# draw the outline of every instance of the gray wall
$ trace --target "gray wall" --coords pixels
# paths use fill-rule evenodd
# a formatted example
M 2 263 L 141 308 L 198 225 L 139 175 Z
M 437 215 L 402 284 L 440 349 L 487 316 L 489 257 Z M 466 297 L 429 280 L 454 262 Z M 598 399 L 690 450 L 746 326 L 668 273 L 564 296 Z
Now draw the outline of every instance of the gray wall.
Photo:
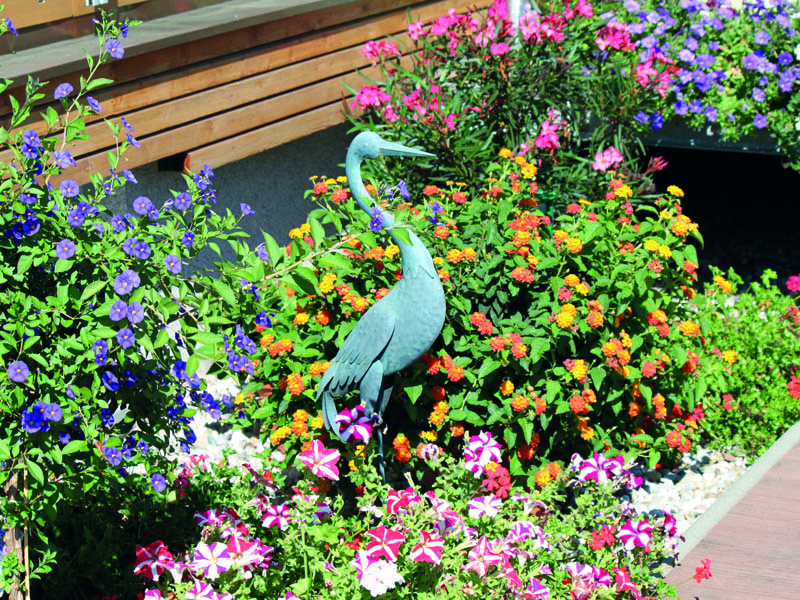
M 314 208 L 313 201 L 304 199 L 304 192 L 311 187 L 310 177 L 314 175 L 332 177 L 343 175 L 346 150 L 353 135 L 347 135 L 348 125 L 343 124 L 299 139 L 242 160 L 215 168 L 216 209 L 222 213 L 227 206 L 236 215 L 240 215 L 240 203 L 247 202 L 257 214 L 242 219 L 242 227 L 255 239 L 248 244 L 253 247 L 262 241 L 261 230 L 268 232 L 281 244 L 289 242 L 288 231 L 304 222 L 309 211 Z M 132 201 L 139 196 L 147 196 L 158 206 L 171 197 L 170 190 L 185 191 L 185 183 L 180 173 L 172 171 L 159 171 L 155 163 L 132 170 L 139 184 L 128 184 L 118 192 L 116 202 L 110 203 L 114 212 L 132 212 Z

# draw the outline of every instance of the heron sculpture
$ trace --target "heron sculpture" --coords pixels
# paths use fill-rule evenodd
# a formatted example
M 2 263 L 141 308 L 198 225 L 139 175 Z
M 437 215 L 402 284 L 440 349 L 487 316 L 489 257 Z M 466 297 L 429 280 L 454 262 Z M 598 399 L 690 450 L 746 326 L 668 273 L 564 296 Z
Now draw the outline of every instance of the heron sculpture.
M 352 142 L 346 155 L 346 173 L 351 193 L 361 209 L 373 217 L 376 206 L 383 220 L 383 225 L 400 250 L 403 277 L 392 290 L 367 310 L 344 341 L 323 377 L 317 391 L 317 400 L 321 395 L 324 422 L 327 429 L 339 436 L 339 424 L 334 421 L 337 414 L 333 398 L 358 388 L 366 417 L 377 416 L 380 473 L 385 483 L 382 440 L 382 417 L 392 392 L 395 373 L 407 367 L 428 350 L 441 331 L 445 315 L 445 300 L 440 278 L 429 251 L 413 231 L 401 224 L 396 224 L 393 215 L 374 204 L 363 183 L 360 170 L 362 161 L 384 155 L 427 157 L 434 155 L 384 140 L 374 132 L 361 132 Z M 402 241 L 393 231 L 397 226 L 406 229 L 410 243 Z

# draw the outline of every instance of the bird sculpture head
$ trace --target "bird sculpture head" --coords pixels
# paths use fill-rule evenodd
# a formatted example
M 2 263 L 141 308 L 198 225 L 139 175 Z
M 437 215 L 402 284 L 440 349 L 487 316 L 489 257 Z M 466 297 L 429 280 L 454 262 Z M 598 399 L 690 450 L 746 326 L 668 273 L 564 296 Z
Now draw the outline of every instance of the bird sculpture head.
M 409 148 L 400 144 L 384 140 L 376 133 L 367 131 L 358 134 L 351 144 L 348 151 L 348 156 L 353 155 L 359 162 L 365 158 L 374 159 L 381 155 L 420 157 L 434 157 L 435 155 L 419 150 Z

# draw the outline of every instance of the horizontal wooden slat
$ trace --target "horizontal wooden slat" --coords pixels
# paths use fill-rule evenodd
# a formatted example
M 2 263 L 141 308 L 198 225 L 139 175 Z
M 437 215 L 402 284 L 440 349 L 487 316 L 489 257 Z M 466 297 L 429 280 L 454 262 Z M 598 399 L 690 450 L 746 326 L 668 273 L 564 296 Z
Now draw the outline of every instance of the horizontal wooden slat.
M 99 68 L 96 75 L 112 79 L 119 84 L 159 75 L 171 70 L 182 68 L 263 45 L 310 33 L 329 27 L 362 19 L 414 4 L 416 0 L 361 0 L 354 2 L 273 21 L 239 30 L 235 34 L 227 33 L 185 43 L 178 46 L 164 48 L 109 63 Z M 76 88 L 79 84 L 79 76 L 86 71 L 82 70 L 54 79 L 42 89 L 46 98 L 39 103 L 44 104 L 51 99 L 56 86 L 63 82 L 69 82 Z M 0 101 L 0 115 L 8 115 L 11 111 L 10 101 L 5 95 Z M 14 90 L 14 95 L 22 101 L 23 90 Z M 93 46 L 95 41 L 87 40 Z
M 15 26 L 19 30 L 29 27 L 40 25 L 74 17 L 82 16 L 93 13 L 96 9 L 91 6 L 87 6 L 86 0 L 3 0 L 4 7 L 3 16 L 11 18 Z M 133 4 L 139 4 L 148 0 L 118 0 L 114 3 L 118 6 L 127 6 Z M 97 8 L 108 8 L 108 6 L 101 6 Z
M 297 139 L 299 131 L 304 135 L 308 135 L 340 123 L 344 121 L 344 116 L 340 113 L 341 101 L 333 103 L 234 137 L 188 152 L 184 164 L 186 168 L 193 172 L 197 172 L 206 164 L 214 168 L 233 162 Z

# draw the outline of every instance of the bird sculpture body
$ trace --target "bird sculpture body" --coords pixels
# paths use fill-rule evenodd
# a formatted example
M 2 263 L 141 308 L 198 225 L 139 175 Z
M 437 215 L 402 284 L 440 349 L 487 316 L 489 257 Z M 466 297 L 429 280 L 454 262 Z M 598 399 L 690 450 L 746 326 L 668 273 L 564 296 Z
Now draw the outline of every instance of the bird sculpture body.
M 403 277 L 390 292 L 367 310 L 344 341 L 323 377 L 317 392 L 317 398 L 322 398 L 323 416 L 326 428 L 339 435 L 339 424 L 334 421 L 337 413 L 333 398 L 358 388 L 366 417 L 376 414 L 380 421 L 391 395 L 395 373 L 410 365 L 429 349 L 441 331 L 445 315 L 445 300 L 440 278 L 429 251 L 415 233 L 403 225 L 396 225 L 392 215 L 379 207 L 384 226 L 400 250 Z M 346 173 L 351 192 L 362 210 L 372 215 L 375 208 L 362 180 L 360 166 L 365 158 L 375 158 L 381 154 L 404 156 L 433 156 L 427 153 L 385 141 L 375 133 L 363 132 L 354 139 L 348 150 L 346 161 Z M 407 232 L 410 244 L 403 241 L 392 230 L 396 227 L 403 227 Z M 382 441 L 380 427 L 378 427 L 379 450 L 382 458 Z

